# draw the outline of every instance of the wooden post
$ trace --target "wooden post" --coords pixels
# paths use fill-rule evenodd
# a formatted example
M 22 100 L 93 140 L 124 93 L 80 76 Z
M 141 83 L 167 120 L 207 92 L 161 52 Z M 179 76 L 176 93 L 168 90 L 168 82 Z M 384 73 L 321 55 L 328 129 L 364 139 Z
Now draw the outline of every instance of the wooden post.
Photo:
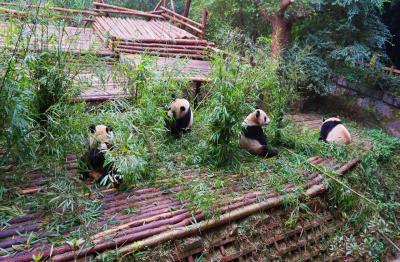
M 201 88 L 202 83 L 198 81 L 194 81 L 195 88 L 194 92 L 195 90 L 194 99 L 194 108 L 197 108 L 199 103 L 199 99 Z
M 161 4 L 162 4 L 163 7 L 166 7 L 166 0 L 162 0 Z
M 186 0 L 185 6 L 184 7 L 183 14 L 181 14 L 185 17 L 188 17 L 189 15 L 191 3 L 191 0 Z
M 171 7 L 171 11 L 172 9 L 175 13 L 175 7 L 174 0 L 170 0 Z
M 206 38 L 205 37 L 206 29 L 207 18 L 208 14 L 208 9 L 206 8 L 204 8 L 201 22 L 202 26 L 202 31 L 203 31 L 200 37 L 202 39 Z

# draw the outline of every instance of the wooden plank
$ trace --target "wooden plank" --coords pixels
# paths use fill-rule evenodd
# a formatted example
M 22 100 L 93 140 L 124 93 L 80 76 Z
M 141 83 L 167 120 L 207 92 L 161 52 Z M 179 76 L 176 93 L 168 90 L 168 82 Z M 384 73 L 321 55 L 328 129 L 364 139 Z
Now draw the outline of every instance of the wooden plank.
M 121 48 L 132 50 L 143 51 L 152 51 L 166 53 L 186 54 L 194 54 L 203 55 L 201 50 L 195 50 L 170 48 L 149 47 L 131 46 L 127 45 L 123 45 L 119 44 L 118 47 Z

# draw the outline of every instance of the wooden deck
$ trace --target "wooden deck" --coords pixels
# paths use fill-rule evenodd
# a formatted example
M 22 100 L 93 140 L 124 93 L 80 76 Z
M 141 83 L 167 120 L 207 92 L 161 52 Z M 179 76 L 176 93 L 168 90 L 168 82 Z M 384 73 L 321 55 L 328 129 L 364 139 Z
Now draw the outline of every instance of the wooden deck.
M 211 73 L 211 64 L 207 61 L 186 59 L 182 59 L 167 57 L 154 57 L 151 61 L 151 71 L 153 79 L 171 79 L 169 78 L 198 82 L 204 82 L 209 81 L 209 77 Z M 79 98 L 88 102 L 99 102 L 127 97 L 128 93 L 125 91 L 128 87 L 125 79 L 114 80 L 110 74 L 102 81 L 93 73 L 87 72 L 79 75 L 75 81 L 78 81 L 83 86 L 83 91 Z M 122 62 L 130 64 L 134 67 L 142 61 L 142 57 L 139 55 L 125 54 L 120 54 L 121 63 Z
M 31 50 L 39 51 L 47 49 L 54 50 L 60 49 L 60 51 L 78 54 L 87 53 L 92 53 L 103 56 L 114 56 L 115 54 L 113 51 L 105 47 L 104 43 L 96 33 L 90 28 L 68 27 L 49 25 L 46 26 L 34 24 L 27 24 L 22 27 L 22 35 L 24 40 L 30 38 L 30 42 L 29 46 Z M 14 36 L 13 40 L 6 44 L 14 44 L 16 40 L 17 34 L 13 31 L 19 28 L 7 22 L 0 22 L 0 46 L 5 47 L 5 39 L 12 35 Z
M 209 220 L 201 210 L 192 213 L 187 204 L 178 200 L 176 194 L 181 190 L 181 186 L 173 187 L 165 187 L 166 181 L 160 180 L 155 187 L 131 189 L 125 192 L 118 192 L 114 190 L 106 190 L 99 194 L 87 196 L 91 201 L 95 201 L 101 204 L 102 219 L 90 226 L 92 233 L 89 240 L 79 250 L 75 250 L 64 241 L 58 241 L 59 245 L 53 246 L 49 241 L 57 239 L 59 233 L 66 240 L 78 230 L 78 225 L 57 233 L 50 230 L 46 223 L 47 219 L 41 213 L 26 213 L 13 218 L 7 221 L 0 221 L 3 226 L 0 232 L 0 261 L 31 261 L 33 255 L 42 253 L 44 260 L 59 261 L 70 261 L 81 258 L 91 259 L 101 253 L 111 251 L 117 247 L 121 248 L 121 254 L 131 252 L 131 243 L 136 243 L 136 247 L 140 249 L 164 243 L 169 240 L 180 239 L 201 234 L 209 230 L 220 227 L 261 212 L 271 213 L 274 208 L 283 208 L 285 195 L 303 189 L 305 194 L 312 198 L 318 196 L 326 190 L 326 186 L 322 183 L 324 176 L 313 173 L 304 175 L 305 184 L 304 188 L 298 188 L 294 183 L 285 185 L 282 192 L 258 188 L 250 189 L 240 183 L 242 177 L 231 174 L 229 182 L 224 188 L 216 190 L 215 194 L 221 196 L 221 203 L 218 203 L 214 211 L 221 215 Z M 29 182 L 20 184 L 21 194 L 35 194 L 51 185 L 43 173 L 34 173 L 27 176 Z M 73 177 L 77 168 L 76 157 L 70 156 L 67 160 L 66 168 Z M 182 179 L 188 180 L 207 175 L 191 170 L 183 173 Z M 37 235 L 37 240 L 28 247 L 24 248 L 17 248 L 25 245 L 31 234 Z M 192 248 L 188 256 L 195 253 L 198 248 Z M 151 242 L 155 237 L 159 242 Z M 319 226 L 323 221 L 314 225 Z M 221 244 L 228 244 L 231 240 Z M 324 163 L 322 158 L 319 164 Z M 285 239 L 283 234 L 281 240 Z

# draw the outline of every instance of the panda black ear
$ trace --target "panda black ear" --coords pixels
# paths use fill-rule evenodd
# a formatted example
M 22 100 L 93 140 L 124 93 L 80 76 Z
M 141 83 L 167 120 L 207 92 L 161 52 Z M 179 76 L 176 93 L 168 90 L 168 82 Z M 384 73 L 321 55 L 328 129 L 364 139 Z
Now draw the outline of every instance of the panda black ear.
M 96 128 L 97 127 L 93 124 L 89 126 L 89 129 L 91 133 L 94 133 Z
M 108 133 L 113 131 L 113 128 L 111 127 L 106 127 L 106 132 Z
M 260 115 L 260 110 L 257 110 L 256 113 L 256 114 L 257 119 Z
M 183 106 L 181 106 L 180 109 L 182 112 L 185 111 L 185 107 Z

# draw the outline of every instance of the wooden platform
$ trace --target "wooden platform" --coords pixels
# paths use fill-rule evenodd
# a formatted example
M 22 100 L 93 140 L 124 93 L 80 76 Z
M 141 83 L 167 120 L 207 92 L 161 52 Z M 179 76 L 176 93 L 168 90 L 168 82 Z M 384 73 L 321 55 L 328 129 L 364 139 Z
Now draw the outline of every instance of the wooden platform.
M 68 27 L 49 25 L 46 26 L 34 24 L 27 24 L 22 30 L 22 35 L 26 41 L 30 36 L 30 46 L 31 50 L 39 51 L 47 49 L 53 50 L 57 50 L 60 48 L 61 51 L 77 54 L 90 53 L 103 56 L 114 56 L 115 54 L 113 51 L 105 47 L 103 42 L 94 31 L 94 30 L 90 28 Z M 5 38 L 11 35 L 15 38 L 11 43 L 14 43 L 18 34 L 13 31 L 18 29 L 14 26 L 7 22 L 0 22 L 0 46 L 4 48 L 5 42 Z
M 209 61 L 205 61 L 188 59 L 167 57 L 152 57 L 150 60 L 150 70 L 153 79 L 171 79 L 184 80 L 196 82 L 206 82 L 210 80 L 209 77 L 211 74 L 211 66 Z M 75 79 L 82 87 L 83 85 L 82 92 L 78 99 L 88 102 L 99 102 L 127 97 L 128 93 L 125 91 L 128 87 L 128 82 L 124 79 L 115 80 L 111 75 L 107 75 L 102 82 L 94 73 L 86 72 L 87 73 L 82 73 Z M 142 55 L 120 54 L 120 59 L 123 63 L 127 63 L 134 67 L 138 65 L 142 60 Z M 109 72 L 111 73 L 111 68 Z
M 177 199 L 176 194 L 182 190 L 185 185 L 166 187 L 167 181 L 163 180 L 157 181 L 154 187 L 136 188 L 123 192 L 108 190 L 86 196 L 87 200 L 99 203 L 102 218 L 88 228 L 92 232 L 88 239 L 76 251 L 65 242 L 80 230 L 78 225 L 56 232 L 49 230 L 47 217 L 40 213 L 26 213 L 15 217 L 7 221 L 0 221 L 3 226 L 0 231 L 0 261 L 32 261 L 32 255 L 42 254 L 43 259 L 54 261 L 72 261 L 79 258 L 88 259 L 100 256 L 104 253 L 113 252 L 117 246 L 119 256 L 143 249 L 161 245 L 170 240 L 183 240 L 177 249 L 168 249 L 175 259 L 163 261 L 189 261 L 204 252 L 210 257 L 221 257 L 226 261 L 247 257 L 256 255 L 263 250 L 267 250 L 268 257 L 274 258 L 318 257 L 325 252 L 319 245 L 326 235 L 333 233 L 339 225 L 334 222 L 331 214 L 322 206 L 314 201 L 324 203 L 317 199 L 326 191 L 323 176 L 316 173 L 304 174 L 304 185 L 300 188 L 292 183 L 285 184 L 279 192 L 272 189 L 266 190 L 262 185 L 250 189 L 241 182 L 242 178 L 236 174 L 229 175 L 229 182 L 222 188 L 214 190 L 220 198 L 213 211 L 216 216 L 207 218 L 201 210 L 190 211 L 188 204 Z M 311 205 L 310 211 L 317 212 L 311 220 L 305 220 L 298 224 L 296 228 L 289 229 L 284 225 L 290 214 L 285 213 L 284 204 L 286 195 L 300 190 L 312 201 L 306 203 Z M 29 182 L 21 184 L 16 190 L 23 194 L 35 194 L 42 190 L 46 191 L 51 184 L 43 173 L 31 173 L 26 178 Z M 247 225 L 254 222 L 255 233 L 263 237 L 248 243 L 241 241 L 237 229 L 231 230 L 234 225 Z M 335 169 L 339 166 L 334 159 L 324 159 L 320 157 L 309 158 L 309 163 Z M 76 176 L 78 166 L 76 157 L 72 155 L 67 158 L 65 166 L 66 173 L 70 176 Z M 182 180 L 190 180 L 206 176 L 193 169 L 182 173 Z M 26 246 L 29 238 L 36 235 L 36 241 Z M 246 231 L 241 233 L 242 237 L 253 237 Z M 257 220 L 252 219 L 258 215 L 262 215 Z M 196 243 L 191 240 L 201 238 Z M 211 240 L 209 246 L 203 244 Z M 58 242 L 61 233 L 63 240 Z M 53 247 L 54 240 L 57 244 Z

